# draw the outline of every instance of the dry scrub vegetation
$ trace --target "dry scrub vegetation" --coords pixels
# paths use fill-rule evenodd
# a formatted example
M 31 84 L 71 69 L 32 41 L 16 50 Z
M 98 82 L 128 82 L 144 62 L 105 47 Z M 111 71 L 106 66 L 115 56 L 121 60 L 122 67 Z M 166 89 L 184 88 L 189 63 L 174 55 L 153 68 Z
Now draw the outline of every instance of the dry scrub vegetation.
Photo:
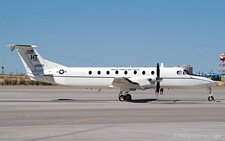
M 10 74 L 11 75 L 0 75 L 0 85 L 38 85 L 36 86 L 41 85 L 54 85 L 52 84 L 41 82 L 30 80 L 31 79 L 27 76 L 23 74 L 17 75 L 19 74 L 14 75 Z
M 220 81 L 216 81 L 216 86 L 225 86 L 225 82 Z

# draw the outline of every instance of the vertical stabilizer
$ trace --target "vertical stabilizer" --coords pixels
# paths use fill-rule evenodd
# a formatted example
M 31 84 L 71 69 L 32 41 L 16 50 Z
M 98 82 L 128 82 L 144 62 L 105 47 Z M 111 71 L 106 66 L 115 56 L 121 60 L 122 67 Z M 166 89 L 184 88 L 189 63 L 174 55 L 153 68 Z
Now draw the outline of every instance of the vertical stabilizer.
M 27 72 L 27 73 L 36 74 L 43 74 L 43 71 L 47 69 L 49 69 L 61 67 L 66 67 L 61 65 L 60 65 L 56 63 L 43 59 L 40 54 L 39 54 L 36 49 L 38 47 L 34 45 L 14 45 L 10 44 L 10 49 L 12 52 L 15 48 L 16 49 L 20 57 Z
M 42 71 L 45 69 L 49 69 L 47 63 L 45 61 L 39 54 L 36 50 L 37 46 L 31 45 L 10 45 L 11 48 L 10 49 L 12 52 L 15 48 L 16 49 L 20 57 L 27 72 Z

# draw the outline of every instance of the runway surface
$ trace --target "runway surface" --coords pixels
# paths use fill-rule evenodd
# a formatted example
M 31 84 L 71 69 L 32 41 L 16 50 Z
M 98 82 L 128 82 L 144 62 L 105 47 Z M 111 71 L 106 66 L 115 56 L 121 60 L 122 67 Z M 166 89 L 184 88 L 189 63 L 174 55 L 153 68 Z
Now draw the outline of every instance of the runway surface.
M 131 92 L 133 100 L 129 102 L 118 102 L 118 96 L 119 90 L 103 90 L 99 93 L 98 90 L 74 89 L 73 87 L 49 86 L 0 86 L 0 140 L 20 141 L 65 140 L 73 140 L 120 141 L 154 140 L 159 141 L 165 140 L 169 141 L 192 140 L 198 140 L 207 141 L 216 140 L 225 141 L 225 88 L 218 87 L 212 88 L 216 102 L 208 102 L 207 98 L 209 94 L 206 88 L 200 89 L 193 89 L 185 90 L 181 89 L 175 90 L 164 90 L 164 95 L 159 95 L 159 97 L 155 97 L 154 90 L 139 91 Z

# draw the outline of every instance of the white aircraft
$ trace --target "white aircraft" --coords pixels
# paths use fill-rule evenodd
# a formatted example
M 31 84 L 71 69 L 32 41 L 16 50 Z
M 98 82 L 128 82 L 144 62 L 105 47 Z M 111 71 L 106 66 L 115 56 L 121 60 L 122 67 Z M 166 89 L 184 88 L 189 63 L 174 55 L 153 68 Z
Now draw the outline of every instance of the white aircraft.
M 74 86 L 78 88 L 95 88 L 100 90 L 103 89 L 116 88 L 121 90 L 118 96 L 120 101 L 129 100 L 133 99 L 129 93 L 130 91 L 151 89 L 151 88 L 155 89 L 156 97 L 159 93 L 163 95 L 163 89 L 168 88 L 184 88 L 203 87 L 207 87 L 209 90 L 209 95 L 208 100 L 213 102 L 214 98 L 211 90 L 211 86 L 215 84 L 215 82 L 207 78 L 193 75 L 189 75 L 188 71 L 182 68 L 178 67 L 164 67 L 162 63 L 160 67 L 157 62 L 157 67 L 123 67 L 119 68 L 113 67 L 108 68 L 108 67 L 97 68 L 87 67 L 83 68 L 79 67 L 67 67 L 47 60 L 42 58 L 40 54 L 36 50 L 37 46 L 33 45 L 15 45 L 9 44 L 11 52 L 16 48 L 19 55 L 27 72 L 27 75 L 30 76 L 31 80 L 63 85 Z

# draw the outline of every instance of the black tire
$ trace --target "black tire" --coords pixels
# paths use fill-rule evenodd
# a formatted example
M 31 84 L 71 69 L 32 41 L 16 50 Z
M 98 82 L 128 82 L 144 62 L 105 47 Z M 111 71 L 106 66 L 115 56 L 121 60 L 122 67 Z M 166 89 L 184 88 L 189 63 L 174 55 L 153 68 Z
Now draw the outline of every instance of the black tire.
M 127 101 L 131 100 L 132 98 L 133 97 L 129 94 L 128 93 L 125 97 Z
M 124 95 L 120 95 L 119 97 L 119 101 L 125 101 L 125 96 Z
M 213 101 L 214 99 L 214 97 L 213 96 L 209 96 L 208 99 L 208 101 Z
M 160 89 L 160 95 L 163 95 L 163 89 Z

